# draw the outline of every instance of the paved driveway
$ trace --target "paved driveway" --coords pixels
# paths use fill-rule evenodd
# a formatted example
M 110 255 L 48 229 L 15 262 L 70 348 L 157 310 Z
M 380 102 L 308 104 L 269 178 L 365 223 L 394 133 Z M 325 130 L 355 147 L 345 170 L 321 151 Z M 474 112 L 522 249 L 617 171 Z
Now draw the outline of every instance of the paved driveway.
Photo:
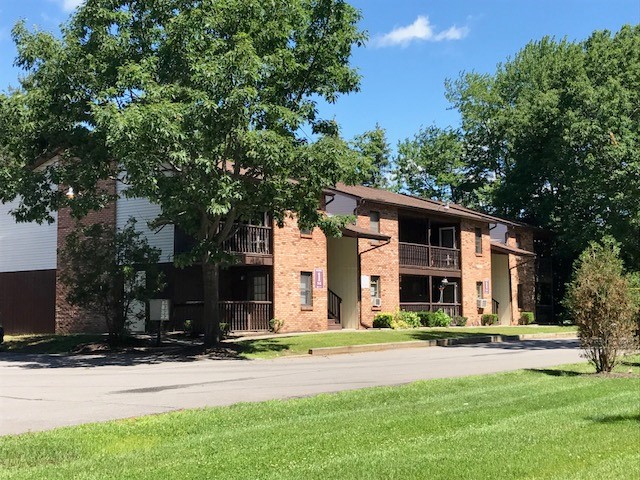
M 580 361 L 576 340 L 536 340 L 521 342 L 410 349 L 323 357 L 304 357 L 249 361 L 235 360 L 161 361 L 156 358 L 138 358 L 125 355 L 112 358 L 92 357 L 29 356 L 4 354 L 0 359 L 0 435 L 50 429 L 55 427 L 164 412 L 186 408 L 226 405 L 238 402 L 287 398 L 375 386 L 400 384 L 425 379 L 481 374 L 525 368 L 538 368 Z

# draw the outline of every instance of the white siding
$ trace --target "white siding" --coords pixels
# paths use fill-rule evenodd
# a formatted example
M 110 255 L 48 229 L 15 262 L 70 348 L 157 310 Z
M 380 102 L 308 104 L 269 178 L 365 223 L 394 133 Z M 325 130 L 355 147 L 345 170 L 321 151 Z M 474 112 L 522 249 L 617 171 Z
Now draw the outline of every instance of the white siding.
M 329 197 L 327 199 L 326 211 L 328 215 L 354 215 L 354 212 L 357 205 L 357 202 L 355 198 L 350 196 L 344 195 L 336 192 L 331 202 L 331 197 Z
M 171 262 L 173 259 L 174 247 L 174 227 L 171 225 L 167 225 L 160 229 L 155 231 L 148 228 L 148 223 L 158 217 L 161 212 L 160 206 L 152 203 L 147 198 L 126 198 L 121 195 L 124 189 L 121 182 L 118 182 L 118 193 L 120 197 L 117 202 L 116 215 L 116 222 L 118 230 L 123 228 L 130 217 L 134 217 L 137 221 L 136 225 L 136 229 L 144 234 L 148 240 L 151 246 L 162 249 L 160 262 Z
M 57 265 L 57 213 L 52 215 L 56 221 L 52 224 L 22 223 L 16 223 L 14 217 L 8 212 L 18 206 L 18 201 L 5 204 L 0 203 L 0 272 L 11 272 L 55 269 Z

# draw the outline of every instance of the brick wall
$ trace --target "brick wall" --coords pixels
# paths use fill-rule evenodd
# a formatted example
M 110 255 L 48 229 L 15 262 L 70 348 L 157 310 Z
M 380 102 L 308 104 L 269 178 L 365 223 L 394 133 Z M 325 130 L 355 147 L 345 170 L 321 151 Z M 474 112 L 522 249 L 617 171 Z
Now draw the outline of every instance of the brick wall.
M 462 219 L 460 225 L 460 244 L 461 251 L 462 315 L 468 317 L 468 325 L 479 325 L 481 321 L 481 314 L 492 313 L 491 290 L 491 257 L 489 224 Z M 477 309 L 477 297 L 476 282 L 484 282 L 488 280 L 489 284 L 489 292 L 484 292 L 484 296 L 487 300 L 487 309 Z M 475 231 L 478 227 L 482 229 L 482 254 L 477 254 L 475 248 Z
M 361 326 L 372 326 L 374 316 L 380 311 L 392 312 L 398 309 L 400 300 L 399 293 L 399 278 L 398 213 L 396 208 L 389 206 L 366 203 L 358 209 L 358 215 L 357 226 L 365 229 L 370 230 L 370 211 L 372 210 L 380 212 L 380 233 L 391 237 L 390 243 L 385 245 L 383 241 L 373 241 L 365 239 L 359 239 L 359 251 L 361 255 L 361 275 L 371 276 L 373 275 L 380 276 L 381 296 L 382 307 L 378 308 L 372 307 L 370 299 L 370 291 L 368 286 L 361 291 Z
M 274 226 L 273 233 L 274 248 L 273 246 L 274 262 L 273 272 L 274 282 L 273 296 L 274 300 L 274 317 L 284 321 L 283 332 L 307 331 L 317 331 L 326 330 L 328 326 L 328 297 L 327 287 L 328 283 L 326 238 L 321 230 L 317 228 L 313 230 L 311 236 L 301 236 L 296 219 L 288 218 L 282 228 Z M 309 272 L 313 274 L 316 269 L 321 269 L 324 277 L 324 288 L 313 288 L 313 305 L 310 310 L 300 305 L 300 272 Z
M 511 280 L 511 294 L 512 324 L 518 324 L 522 311 L 535 312 L 535 257 L 524 257 L 513 255 L 509 255 L 509 265 Z M 509 227 L 508 234 L 507 245 L 516 247 L 516 233 L 520 236 L 520 248 L 532 252 L 534 251 L 533 238 L 533 233 L 530 229 Z M 522 308 L 518 308 L 518 284 L 522 284 Z
M 58 253 L 58 261 L 56 277 L 55 331 L 60 334 L 79 333 L 99 333 L 106 332 L 106 324 L 104 318 L 92 312 L 88 312 L 69 304 L 66 300 L 67 288 L 60 279 L 60 273 L 65 268 Z M 67 235 L 72 232 L 76 225 L 76 220 L 72 218 L 68 208 L 63 208 L 58 213 L 58 220 L 57 243 L 59 252 L 64 247 Z M 81 222 L 86 225 L 101 222 L 116 227 L 116 206 L 115 201 L 102 210 L 90 213 Z M 99 187 L 109 194 L 115 194 L 116 182 L 112 180 L 102 182 Z

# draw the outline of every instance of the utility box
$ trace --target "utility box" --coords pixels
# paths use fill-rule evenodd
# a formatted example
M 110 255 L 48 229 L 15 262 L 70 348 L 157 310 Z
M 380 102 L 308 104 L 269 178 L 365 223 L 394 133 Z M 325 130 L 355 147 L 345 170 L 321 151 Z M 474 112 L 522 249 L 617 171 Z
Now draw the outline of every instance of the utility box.
M 170 305 L 171 303 L 169 299 L 153 299 L 149 301 L 150 311 L 150 321 L 170 321 Z

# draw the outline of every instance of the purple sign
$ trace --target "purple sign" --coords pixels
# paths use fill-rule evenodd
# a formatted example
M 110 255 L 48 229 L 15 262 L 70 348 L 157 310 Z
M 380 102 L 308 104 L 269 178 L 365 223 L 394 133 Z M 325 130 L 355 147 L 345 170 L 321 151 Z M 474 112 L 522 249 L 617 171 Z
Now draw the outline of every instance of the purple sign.
M 319 268 L 315 268 L 317 269 L 314 269 L 314 288 L 323 289 L 324 287 L 324 270 Z
M 490 280 L 486 279 L 485 279 L 483 283 L 484 283 L 484 292 L 485 294 L 489 294 L 490 292 Z

